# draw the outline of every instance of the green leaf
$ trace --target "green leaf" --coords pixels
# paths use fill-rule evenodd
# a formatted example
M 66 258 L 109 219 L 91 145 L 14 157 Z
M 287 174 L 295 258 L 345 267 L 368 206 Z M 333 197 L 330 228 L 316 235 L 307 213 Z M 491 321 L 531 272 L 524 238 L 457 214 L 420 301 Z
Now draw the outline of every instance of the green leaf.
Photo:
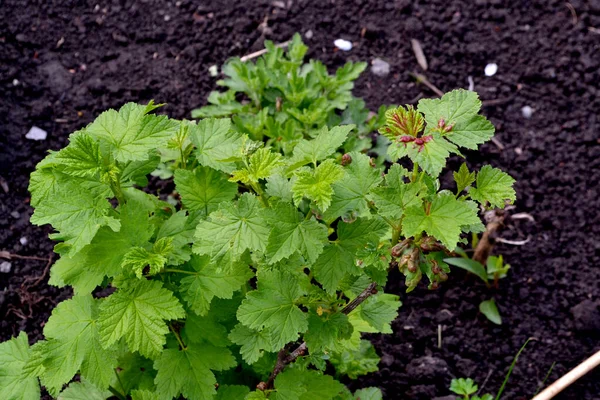
M 359 340 L 359 345 L 357 349 L 346 349 L 340 352 L 334 353 L 331 356 L 330 361 L 335 368 L 338 375 L 346 375 L 352 379 L 355 379 L 362 375 L 378 371 L 379 357 L 371 343 L 367 340 Z
M 304 165 L 311 163 L 316 166 L 317 161 L 324 160 L 334 153 L 346 140 L 350 131 L 356 127 L 353 125 L 335 126 L 330 130 L 325 126 L 320 130 L 316 138 L 309 140 L 304 139 L 299 142 L 294 149 L 292 158 L 289 161 L 289 165 L 288 170 L 293 170 Z
M 457 379 L 451 379 L 450 390 L 454 393 L 459 395 L 468 396 L 474 394 L 478 391 L 478 387 L 471 378 L 461 378 Z
M 158 107 L 151 101 L 148 105 L 140 105 L 133 103 L 128 103 L 121 107 L 118 112 L 112 109 L 104 112 L 85 128 L 86 133 L 101 140 L 102 144 L 108 147 L 115 159 L 122 162 L 133 160 L 147 160 L 149 156 L 149 151 L 158 148 L 164 147 L 178 129 L 179 123 L 164 116 L 159 116 L 147 113 Z
M 232 262 L 228 260 L 218 263 L 211 263 L 209 257 L 192 256 L 189 266 L 196 272 L 191 276 L 187 276 L 180 281 L 180 290 L 183 298 L 194 312 L 201 316 L 206 315 L 209 311 L 211 302 L 214 297 L 228 299 L 232 298 L 234 292 L 240 289 L 253 275 L 247 265 L 242 262 Z
M 172 238 L 161 238 L 155 242 L 151 250 L 141 247 L 135 247 L 133 248 L 123 256 L 122 268 L 133 271 L 138 278 L 142 278 L 143 274 L 150 276 L 159 273 L 164 267 L 168 260 L 168 255 L 173 251 Z
M 325 212 L 331 203 L 333 192 L 332 185 L 344 176 L 344 171 L 342 167 L 329 158 L 320 164 L 316 169 L 305 168 L 298 170 L 295 174 L 297 178 L 292 187 L 294 203 L 298 205 L 304 197 L 314 201 L 321 211 Z
M 353 331 L 353 327 L 350 323 L 346 315 L 338 312 L 332 314 L 325 312 L 321 316 L 311 313 L 308 320 L 308 331 L 303 335 L 309 350 L 312 353 L 326 352 L 337 349 L 341 340 L 349 338 Z
M 63 240 L 65 245 L 69 246 L 69 254 L 73 255 L 79 251 L 86 245 L 90 243 L 100 228 L 106 225 L 110 226 L 112 230 L 119 231 L 119 222 L 108 215 L 111 205 L 105 198 L 95 197 L 91 192 L 75 182 L 66 180 L 48 194 L 46 200 L 38 204 L 30 220 L 35 225 L 51 224 L 55 230 L 59 231 L 57 238 Z
M 153 361 L 141 356 L 136 352 L 134 353 L 128 352 L 119 357 L 118 369 L 115 372 L 117 376 L 118 380 L 117 388 L 125 393 L 133 393 L 134 389 L 155 391 L 154 379 L 157 373 L 153 368 Z
M 79 131 L 69 136 L 69 145 L 54 155 L 54 161 L 60 166 L 60 170 L 65 173 L 73 176 L 82 177 L 96 177 L 100 178 L 100 175 L 103 170 L 103 159 L 100 151 L 100 147 L 98 142 L 84 131 Z
M 70 383 L 68 387 L 59 394 L 58 400 L 105 400 L 113 396 L 109 390 L 102 390 L 98 388 L 88 381 L 84 379 L 79 382 L 74 382 Z
M 229 339 L 234 343 L 241 346 L 240 353 L 245 361 L 249 364 L 253 364 L 261 358 L 265 349 L 273 351 L 277 351 L 279 349 L 273 347 L 271 341 L 271 334 L 268 329 L 264 329 L 261 331 L 257 331 L 249 328 L 241 324 L 237 324 L 233 330 L 229 334 Z
M 26 332 L 20 332 L 19 336 L 11 339 L 0 344 L 0 398 L 7 400 L 36 400 L 40 399 L 40 390 L 37 378 L 26 373 L 23 369 L 30 359 L 31 351 L 28 342 L 28 338 Z
M 185 343 L 199 343 L 206 342 L 218 347 L 226 347 L 231 345 L 231 341 L 227 338 L 228 330 L 220 321 L 216 313 L 212 312 L 205 316 L 199 316 L 194 313 L 188 313 L 182 333 L 182 336 Z M 228 314 L 229 318 L 236 316 Z M 228 313 L 231 311 L 236 311 L 234 310 L 228 310 Z
M 305 259 L 313 263 L 322 251 L 324 244 L 327 239 L 327 228 L 313 219 L 305 220 L 304 216 L 292 205 L 288 203 L 277 203 L 273 208 L 264 212 L 264 218 L 272 227 L 271 231 L 269 235 L 266 253 L 270 263 L 275 263 L 296 253 L 300 253 Z
M 495 324 L 500 325 L 502 324 L 502 320 L 496 304 L 494 298 L 484 301 L 480 303 L 479 308 L 480 312 L 486 316 L 486 318 Z
M 372 387 L 368 387 L 370 388 L 366 388 L 358 390 L 354 393 L 354 399 L 357 400 L 382 400 L 383 396 L 380 389 L 378 388 Z
M 280 271 L 272 271 L 259 275 L 258 284 L 258 290 L 249 292 L 237 311 L 237 317 L 240 322 L 250 328 L 260 330 L 266 327 L 270 329 L 272 333 L 273 346 L 279 348 L 298 339 L 300 333 L 305 332 L 308 326 L 307 316 L 296 306 L 296 302 L 302 295 L 306 294 L 305 290 L 299 285 L 297 279 L 289 273 Z
M 181 395 L 190 400 L 213 400 L 216 393 L 215 386 L 217 382 L 212 370 L 224 370 L 234 367 L 237 363 L 229 350 L 225 348 L 219 348 L 208 345 L 189 345 L 184 350 L 173 349 L 166 349 L 154 363 L 154 367 L 158 372 L 155 380 L 157 391 L 161 398 L 176 398 Z
M 100 315 L 98 320 L 100 337 L 103 346 L 109 346 L 124 337 L 130 351 L 138 351 L 142 355 L 153 358 L 159 355 L 166 341 L 164 336 L 169 332 L 167 324 L 163 321 L 185 317 L 185 313 L 182 306 L 170 290 L 163 288 L 160 281 L 134 281 L 128 286 L 120 288 L 103 302 L 100 307 Z
M 472 273 L 480 278 L 487 284 L 488 280 L 487 273 L 483 265 L 477 261 L 466 258 L 459 257 L 455 258 L 445 258 L 444 261 L 449 264 L 463 269 L 467 271 Z
M 228 119 L 214 119 L 213 118 L 200 120 L 197 125 L 191 123 L 189 136 L 191 141 L 196 147 L 196 156 L 201 165 L 207 166 L 227 173 L 231 173 L 236 169 L 235 160 L 241 159 L 242 154 L 243 140 L 242 135 L 231 130 L 231 121 Z
M 369 156 L 355 152 L 349 154 L 352 160 L 350 164 L 345 167 L 346 174 L 338 181 L 333 184 L 334 192 L 331 205 L 324 215 L 325 220 L 331 221 L 351 211 L 355 216 L 365 216 L 369 214 L 368 199 L 369 192 L 379 185 L 382 181 L 381 170 L 371 166 L 371 160 Z
M 438 194 L 432 201 L 428 211 L 426 207 L 418 206 L 414 206 L 406 209 L 402 227 L 404 236 L 409 237 L 414 236 L 424 231 L 439 240 L 449 249 L 453 250 L 457 245 L 461 231 L 462 226 L 470 225 L 480 223 L 476 208 L 469 204 L 471 202 L 457 200 L 452 194 Z
M 187 209 L 194 211 L 203 211 L 206 216 L 217 209 L 220 203 L 233 200 L 237 192 L 237 185 L 227 180 L 225 174 L 209 167 L 198 166 L 193 172 L 187 170 L 179 169 L 175 171 L 174 178 L 177 190 L 181 196 L 183 203 Z
M 439 133 L 434 132 L 427 136 L 429 139 L 421 145 L 417 145 L 415 140 L 415 142 L 404 143 L 392 142 L 388 149 L 388 154 L 393 162 L 403 157 L 408 156 L 413 162 L 418 164 L 423 170 L 435 178 L 439 175 L 446 164 L 446 159 L 453 153 L 458 153 L 456 146 L 443 138 Z
M 133 390 L 131 393 L 132 400 L 160 400 L 160 396 L 156 393 L 153 392 L 149 390 Z
M 391 323 L 398 315 L 398 310 L 401 305 L 401 303 L 398 296 L 386 293 L 382 293 L 370 297 L 360 305 L 360 317 L 379 332 L 384 333 L 392 333 Z
M 133 247 L 145 245 L 152 235 L 153 231 L 150 226 L 148 212 L 143 209 L 139 203 L 131 201 L 120 208 L 120 220 L 121 228 L 118 232 L 114 232 L 108 227 L 101 227 L 90 245 L 72 257 L 62 256 L 51 268 L 50 284 L 61 287 L 68 285 L 73 286 L 77 294 L 91 293 L 95 288 L 103 282 L 105 276 L 113 277 L 122 272 L 121 264 L 123 258 Z
M 389 170 L 385 177 L 386 186 L 374 188 L 371 192 L 370 197 L 374 202 L 378 210 L 380 215 L 396 220 L 401 218 L 406 208 L 414 206 L 419 206 L 422 202 L 422 196 L 426 189 L 425 185 L 421 182 L 405 183 L 403 178 L 408 172 L 398 164 L 394 164 Z
M 280 154 L 271 152 L 270 148 L 261 148 L 251 155 L 249 159 L 249 165 L 243 169 L 234 171 L 230 180 L 231 182 L 235 182 L 239 181 L 245 184 L 257 183 L 262 179 L 269 177 L 273 172 L 277 168 L 283 164 L 282 157 Z
M 515 181 L 510 175 L 496 168 L 486 165 L 478 172 L 476 182 L 476 187 L 470 189 L 469 194 L 472 199 L 477 201 L 482 204 L 490 203 L 492 207 L 504 208 L 506 201 L 514 202 L 516 199 L 516 194 L 513 185 Z
M 467 163 L 462 163 L 460 168 L 458 172 L 454 172 L 453 175 L 455 181 L 457 185 L 457 197 L 461 193 L 475 181 L 475 172 L 470 172 L 466 164 Z
M 399 137 L 406 136 L 417 137 L 419 133 L 423 130 L 425 122 L 421 113 L 414 109 L 412 105 L 405 107 L 401 106 L 394 108 L 388 109 L 385 113 L 386 122 L 384 127 L 380 128 L 379 132 L 392 141 L 396 140 Z
M 56 395 L 65 383 L 69 382 L 78 371 L 85 378 L 100 389 L 107 389 L 113 377 L 116 364 L 116 358 L 112 349 L 100 347 L 97 322 L 98 318 L 98 309 L 97 302 L 89 295 L 84 296 L 76 296 L 59 304 L 53 311 L 51 316 L 44 328 L 44 334 L 47 340 L 44 344 L 41 352 L 43 371 L 41 375 L 41 382 L 52 394 Z
M 451 130 L 443 135 L 455 145 L 471 149 L 477 149 L 478 145 L 487 141 L 493 137 L 494 133 L 494 127 L 486 118 L 478 114 L 481 106 L 481 103 L 476 92 L 460 89 L 449 92 L 443 95 L 441 99 L 423 99 L 418 102 L 418 110 L 425 115 L 425 119 L 427 124 L 427 130 L 436 129 L 440 120 L 444 120 L 446 126 L 452 126 Z
M 361 269 L 356 265 L 355 255 L 358 250 L 366 247 L 370 244 L 378 243 L 382 236 L 388 232 L 389 228 L 387 224 L 378 218 L 369 219 L 363 218 L 359 218 L 352 223 L 339 222 L 337 228 L 337 240 L 325 246 L 323 252 L 319 257 L 311 268 L 316 278 L 326 291 L 332 293 L 336 291 L 340 283 L 345 276 L 349 274 L 354 275 L 361 274 Z
M 240 385 L 220 385 L 217 391 L 217 394 L 215 400 L 226 400 L 243 399 L 250 392 L 249 387 Z
M 313 370 L 285 369 L 285 371 L 277 375 L 274 384 L 276 392 L 275 400 L 331 400 L 338 394 L 343 391 L 344 387 L 342 384 L 334 380 L 331 376 L 325 375 Z
M 196 240 L 193 249 L 195 253 L 209 255 L 214 259 L 222 258 L 229 250 L 236 259 L 246 250 L 264 251 L 265 249 L 270 230 L 260 213 L 261 206 L 257 197 L 246 192 L 240 198 L 237 205 L 230 203 L 223 203 L 220 209 L 210 214 L 207 220 L 201 221 L 196 230 L 195 236 Z

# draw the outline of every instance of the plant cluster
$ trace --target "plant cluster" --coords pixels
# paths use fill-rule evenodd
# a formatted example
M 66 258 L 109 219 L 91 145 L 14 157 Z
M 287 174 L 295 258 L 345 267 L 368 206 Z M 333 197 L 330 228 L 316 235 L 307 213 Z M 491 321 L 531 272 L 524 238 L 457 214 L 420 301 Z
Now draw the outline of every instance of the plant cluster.
M 325 371 L 354 378 L 377 369 L 378 358 L 371 344 L 360 336 L 364 333 L 389 333 L 401 303 L 398 296 L 382 292 L 390 268 L 400 268 L 410 292 L 425 276 L 431 289 L 447 279 L 450 268 L 444 260 L 462 240 L 460 234 L 484 230 L 478 207 L 500 207 L 515 198 L 510 176 L 487 165 L 475 174 L 464 166 L 454 175 L 456 189 L 442 189 L 438 178 L 450 154 L 460 154 L 460 148 L 475 149 L 493 136 L 493 126 L 479 113 L 480 101 L 475 93 L 458 89 L 436 100 L 421 100 L 416 108 L 400 107 L 387 110 L 380 132 L 390 140 L 387 153 L 393 162 L 388 168 L 379 167 L 363 152 L 354 150 L 359 127 L 349 124 L 318 126 L 324 104 L 330 104 L 327 115 L 351 100 L 348 71 L 326 79 L 320 63 L 300 64 L 305 51 L 296 40 L 289 49 L 289 64 L 283 63 L 280 51 L 272 47 L 261 65 L 228 64 L 230 93 L 212 97 L 213 105 L 201 114 L 214 116 L 228 109 L 234 118 L 204 118 L 198 122 L 180 121 L 152 113 L 159 105 L 126 104 L 121 109 L 106 111 L 88 126 L 72 134 L 68 146 L 48 155 L 31 175 L 31 203 L 35 210 L 30 222 L 38 225 L 51 224 L 59 260 L 52 266 L 50 284 L 73 287 L 75 296 L 59 304 L 44 327 L 44 339 L 30 347 L 25 334 L 0 345 L 0 397 L 4 399 L 39 399 L 39 381 L 52 396 L 67 399 L 95 398 L 170 399 L 325 400 L 380 399 L 380 389 L 368 388 L 352 393 Z M 172 166 L 177 200 L 175 205 L 141 189 L 148 186 L 147 176 L 170 148 L 177 154 Z M 257 109 L 278 127 L 251 130 L 246 123 Z M 272 59 L 288 68 L 287 77 L 263 79 Z M 246 92 L 252 104 L 236 103 L 237 91 Z M 397 162 L 400 158 L 413 161 L 411 172 Z M 312 105 L 324 92 L 331 94 L 317 107 Z M 283 84 L 274 91 L 265 81 Z

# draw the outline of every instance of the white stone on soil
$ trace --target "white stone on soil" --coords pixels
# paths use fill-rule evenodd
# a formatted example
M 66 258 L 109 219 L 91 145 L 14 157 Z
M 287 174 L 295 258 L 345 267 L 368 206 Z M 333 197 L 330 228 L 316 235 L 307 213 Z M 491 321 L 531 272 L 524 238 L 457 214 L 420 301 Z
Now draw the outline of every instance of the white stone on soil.
M 351 50 L 353 46 L 351 42 L 343 39 L 337 39 L 334 41 L 334 45 L 338 48 L 343 51 L 349 51 Z
M 38 141 L 47 139 L 47 132 L 44 130 L 35 126 L 32 126 L 32 127 L 26 135 L 26 138 L 29 139 Z

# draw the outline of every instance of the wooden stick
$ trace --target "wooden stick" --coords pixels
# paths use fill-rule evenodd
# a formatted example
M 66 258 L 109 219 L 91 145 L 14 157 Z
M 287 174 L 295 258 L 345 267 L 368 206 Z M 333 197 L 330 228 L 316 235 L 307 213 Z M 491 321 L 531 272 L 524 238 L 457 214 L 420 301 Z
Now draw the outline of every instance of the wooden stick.
M 249 60 L 260 56 L 264 54 L 268 51 L 267 49 L 263 49 L 253 53 L 243 56 L 239 59 L 243 62 L 245 62 Z M 288 41 L 281 43 L 275 45 L 275 47 L 282 48 L 282 47 L 286 47 L 289 45 L 290 41 L 288 39 Z
M 549 400 L 553 398 L 558 394 L 591 370 L 600 365 L 600 351 L 598 351 L 569 372 L 532 399 L 533 400 Z

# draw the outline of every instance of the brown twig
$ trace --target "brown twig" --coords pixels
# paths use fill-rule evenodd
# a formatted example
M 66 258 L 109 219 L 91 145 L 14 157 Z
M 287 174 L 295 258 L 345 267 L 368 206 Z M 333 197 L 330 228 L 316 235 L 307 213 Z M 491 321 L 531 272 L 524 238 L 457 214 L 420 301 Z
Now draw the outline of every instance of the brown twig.
M 415 39 L 411 39 L 411 43 L 412 49 L 414 53 L 418 63 L 421 68 L 425 71 L 428 69 L 428 65 L 426 57 L 424 54 L 422 47 L 419 41 Z
M 261 382 L 256 386 L 261 390 L 267 390 L 273 388 L 274 381 L 278 374 L 282 372 L 285 367 L 296 360 L 300 356 L 304 355 L 307 350 L 307 346 L 306 342 L 302 342 L 295 350 L 288 354 L 288 349 L 285 347 L 279 351 L 276 364 L 271 374 L 266 382 Z M 344 307 L 340 312 L 347 315 L 354 310 L 363 302 L 372 295 L 377 294 L 377 283 L 373 282 L 364 290 Z
M 486 229 L 477 245 L 473 256 L 473 260 L 477 261 L 484 265 L 486 264 L 487 259 L 491 253 L 493 246 L 492 239 L 494 236 L 503 226 L 505 215 L 503 211 L 499 210 L 493 210 L 486 213 L 485 218 L 487 222 Z
M 25 256 L 12 253 L 11 253 L 7 251 L 0 251 L 0 258 L 10 259 L 14 258 L 19 259 L 33 260 L 46 261 L 48 260 L 48 257 L 44 258 L 45 257 L 29 256 Z
M 411 75 L 416 79 L 418 83 L 422 83 L 423 84 L 431 90 L 437 95 L 441 97 L 445 94 L 427 79 L 427 77 L 423 75 L 416 72 L 412 72 Z
M 264 49 L 257 51 L 247 55 L 241 57 L 240 59 L 243 63 L 249 60 L 260 56 L 268 52 L 268 50 L 267 49 Z M 288 41 L 281 43 L 275 45 L 275 47 L 281 48 L 286 47 L 289 45 L 290 41 L 288 39 Z

